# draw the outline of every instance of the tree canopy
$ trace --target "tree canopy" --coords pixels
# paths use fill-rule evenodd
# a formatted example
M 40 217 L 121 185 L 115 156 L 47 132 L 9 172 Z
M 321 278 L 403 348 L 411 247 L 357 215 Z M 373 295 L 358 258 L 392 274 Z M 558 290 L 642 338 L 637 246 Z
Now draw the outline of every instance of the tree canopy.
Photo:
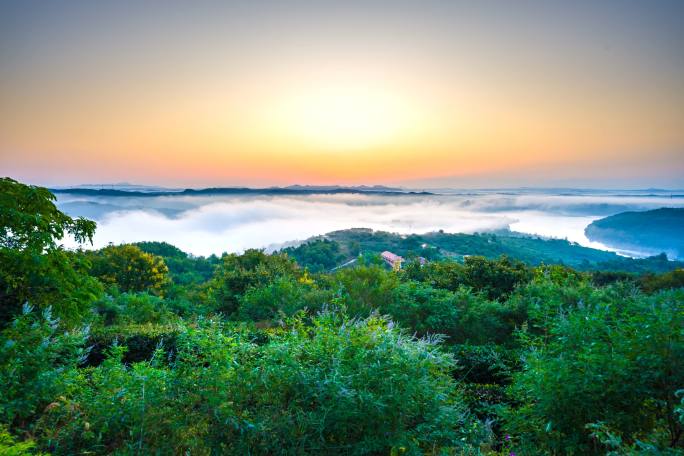
M 0 178 L 0 248 L 19 250 L 27 250 L 40 253 L 48 249 L 54 249 L 65 234 L 72 235 L 77 242 L 91 242 L 96 228 L 95 222 L 81 218 L 74 219 L 58 210 L 54 202 L 56 198 L 47 188 L 26 185 L 9 178 Z
M 531 264 L 512 256 L 447 256 L 426 244 L 421 236 L 402 237 L 354 229 L 350 245 L 324 239 L 271 255 L 259 250 L 207 258 L 188 255 L 170 244 L 155 242 L 114 245 L 95 250 L 65 249 L 59 243 L 66 234 L 85 242 L 93 237 L 94 223 L 61 214 L 48 190 L 4 179 L 1 200 L 0 293 L 0 454 L 223 454 L 484 455 L 672 455 L 684 453 L 684 271 L 673 262 L 649 272 L 577 269 L 564 264 Z M 407 261 L 403 269 L 388 268 L 366 245 L 384 246 L 388 241 L 430 261 Z M 483 241 L 495 251 L 508 244 L 492 234 L 458 239 L 434 235 L 441 243 Z M 330 268 L 329 259 L 342 260 L 353 251 L 354 261 L 341 268 Z M 669 261 L 658 257 L 638 266 Z M 296 259 L 316 265 L 310 271 Z

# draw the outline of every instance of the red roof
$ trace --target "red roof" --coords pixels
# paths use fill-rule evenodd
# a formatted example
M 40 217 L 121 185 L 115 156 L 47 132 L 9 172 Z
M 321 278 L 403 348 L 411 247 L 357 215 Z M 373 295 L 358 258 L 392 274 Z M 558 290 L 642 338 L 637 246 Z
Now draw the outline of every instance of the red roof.
M 394 263 L 398 261 L 403 261 L 403 258 L 393 253 L 388 251 L 384 251 L 381 255 L 382 258 L 389 262 Z

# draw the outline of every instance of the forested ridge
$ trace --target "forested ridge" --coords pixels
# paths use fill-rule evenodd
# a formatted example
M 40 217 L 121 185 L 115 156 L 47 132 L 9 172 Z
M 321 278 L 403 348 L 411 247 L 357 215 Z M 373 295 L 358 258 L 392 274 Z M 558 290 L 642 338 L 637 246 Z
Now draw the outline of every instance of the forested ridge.
M 97 250 L 65 250 L 59 242 L 67 234 L 87 246 L 96 231 L 96 223 L 59 212 L 52 192 L 4 178 L 0 184 L 0 454 L 187 454 L 191 455 L 244 454 L 610 455 L 683 454 L 684 445 L 684 268 L 661 257 L 632 262 L 618 258 L 595 258 L 567 243 L 491 234 L 402 236 L 359 230 L 335 234 L 269 255 L 260 250 L 196 258 L 167 243 L 153 242 L 110 246 Z M 390 248 L 408 259 L 401 270 L 395 272 L 383 264 L 377 253 Z M 474 256 L 464 249 L 467 245 L 491 248 Z M 353 257 L 354 266 L 330 270 Z M 559 264 L 564 251 L 574 256 Z
M 666 272 L 684 267 L 684 261 L 669 261 L 664 253 L 645 258 L 632 258 L 620 256 L 613 252 L 584 247 L 564 239 L 547 239 L 504 230 L 496 232 L 474 234 L 435 232 L 423 234 L 402 235 L 368 229 L 358 228 L 332 232 L 325 235 L 312 238 L 296 246 L 286 248 L 281 251 L 292 257 L 301 265 L 312 271 L 323 271 L 333 269 L 360 255 L 374 255 L 388 250 L 410 259 L 420 257 L 432 260 L 454 259 L 461 260 L 468 256 L 482 256 L 492 259 L 505 255 L 533 266 L 544 264 L 557 264 L 566 265 L 582 271 L 616 271 L 638 273 Z
M 585 232 L 590 239 L 596 240 L 610 246 L 639 251 L 647 251 L 668 252 L 670 256 L 682 260 L 684 256 L 684 208 L 662 208 L 653 210 L 638 212 L 623 212 L 594 221 L 586 227 Z

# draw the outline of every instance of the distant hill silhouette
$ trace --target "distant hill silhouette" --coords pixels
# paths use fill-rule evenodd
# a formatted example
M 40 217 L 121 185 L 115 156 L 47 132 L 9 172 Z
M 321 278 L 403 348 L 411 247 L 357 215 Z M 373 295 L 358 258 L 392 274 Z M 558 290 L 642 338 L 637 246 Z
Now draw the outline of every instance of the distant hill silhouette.
M 590 240 L 601 242 L 611 248 L 644 252 L 650 254 L 664 252 L 671 258 L 684 259 L 684 208 L 661 208 L 654 210 L 639 212 L 625 212 L 610 216 L 593 222 L 585 229 L 585 233 Z
M 236 194 L 271 195 L 296 195 L 319 194 L 365 194 L 388 195 L 429 195 L 433 193 L 422 191 L 406 191 L 401 189 L 378 186 L 369 187 L 365 186 L 356 187 L 320 186 L 293 186 L 289 187 L 254 188 L 240 187 L 222 187 L 198 189 L 171 190 L 149 191 L 127 190 L 115 188 L 85 188 L 81 187 L 49 189 L 54 193 L 64 193 L 97 196 L 122 196 L 126 197 L 137 196 L 152 197 L 156 196 L 191 195 L 232 195 Z

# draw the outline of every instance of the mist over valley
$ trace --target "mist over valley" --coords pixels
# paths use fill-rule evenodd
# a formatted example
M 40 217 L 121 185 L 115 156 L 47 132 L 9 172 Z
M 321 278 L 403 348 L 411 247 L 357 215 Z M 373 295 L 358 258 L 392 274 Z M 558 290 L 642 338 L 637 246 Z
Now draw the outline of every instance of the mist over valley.
M 296 191 L 280 194 L 271 189 L 230 194 L 195 192 L 189 195 L 176 190 L 152 196 L 133 192 L 130 197 L 122 191 L 114 196 L 99 192 L 85 193 L 62 191 L 56 194 L 58 207 L 72 216 L 82 216 L 96 221 L 99 225 L 93 241 L 94 249 L 113 244 L 154 240 L 167 242 L 195 255 L 221 254 L 225 252 L 240 252 L 250 248 L 263 248 L 270 251 L 333 231 L 360 227 L 402 234 L 425 233 L 442 230 L 449 233 L 469 233 L 505 230 L 551 238 L 566 239 L 584 246 L 609 250 L 636 257 L 650 255 L 650 251 L 612 249 L 601 243 L 589 240 L 583 230 L 594 221 L 623 211 L 641 211 L 665 207 L 684 207 L 684 197 L 680 193 L 661 190 L 625 191 L 559 189 L 445 190 L 407 194 L 394 189 L 374 191 L 365 190 L 331 193 L 332 187 L 290 187 Z

